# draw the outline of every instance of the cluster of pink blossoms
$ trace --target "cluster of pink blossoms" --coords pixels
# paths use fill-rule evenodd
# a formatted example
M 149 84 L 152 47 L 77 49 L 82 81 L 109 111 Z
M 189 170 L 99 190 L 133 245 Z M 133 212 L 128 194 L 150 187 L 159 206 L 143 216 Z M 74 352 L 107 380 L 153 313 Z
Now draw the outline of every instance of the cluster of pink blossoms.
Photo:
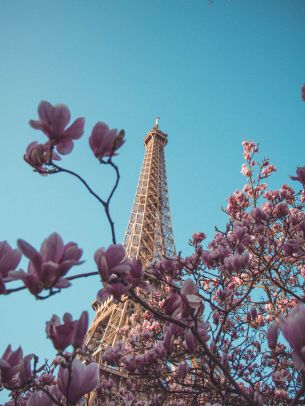
M 10 280 L 22 280 L 24 284 L 33 295 L 37 295 L 45 289 L 60 288 L 66 288 L 70 286 L 70 282 L 64 277 L 73 266 L 83 264 L 80 260 L 83 251 L 78 247 L 76 243 L 72 242 L 64 244 L 62 239 L 57 233 L 53 233 L 43 242 L 39 252 L 30 244 L 23 240 L 18 240 L 18 246 L 23 255 L 29 259 L 29 263 L 27 272 L 22 270 L 14 271 L 10 271 L 8 275 Z
M 0 385 L 13 391 L 18 389 L 32 385 L 36 390 L 28 393 L 25 397 L 19 397 L 18 401 L 18 405 L 31 406 L 54 406 L 58 404 L 62 404 L 64 397 L 70 406 L 75 405 L 82 401 L 84 395 L 92 391 L 99 383 L 99 365 L 93 362 L 86 365 L 79 360 L 74 358 L 77 350 L 83 346 L 83 340 L 88 328 L 88 312 L 83 312 L 79 320 L 72 320 L 71 314 L 64 314 L 64 323 L 60 325 L 60 319 L 55 314 L 47 324 L 46 330 L 48 336 L 52 341 L 56 349 L 63 354 L 53 361 L 53 366 L 47 374 L 42 367 L 37 369 L 43 373 L 38 375 L 36 364 L 34 353 L 23 357 L 23 350 L 19 347 L 16 351 L 13 351 L 9 345 L 0 359 L 0 370 L 1 376 Z M 74 353 L 62 353 L 63 350 L 71 344 L 74 348 Z M 57 378 L 54 374 L 54 370 L 59 364 L 59 368 Z M 7 402 L 4 406 L 10 406 L 12 402 Z
M 244 156 L 245 160 L 250 160 L 254 153 L 258 152 L 258 146 L 252 141 L 243 141 L 242 144 L 244 152 Z
M 123 295 L 128 296 L 130 289 L 137 287 L 147 290 L 149 285 L 143 278 L 144 274 L 141 262 L 136 259 L 129 260 L 126 256 L 125 248 L 119 244 L 114 244 L 107 247 L 109 249 L 101 248 L 96 251 L 94 258 L 98 268 L 99 273 L 105 287 L 99 291 L 97 295 L 98 299 L 102 302 L 111 296 L 116 300 L 120 300 Z
M 82 346 L 84 338 L 88 328 L 88 312 L 83 311 L 79 320 L 73 320 L 72 315 L 66 312 L 63 317 L 63 323 L 62 325 L 60 319 L 57 315 L 53 315 L 52 319 L 46 323 L 46 329 L 47 337 L 50 338 L 55 348 L 60 352 L 64 351 L 68 346 L 73 345 L 74 348 L 79 348 Z
M 24 157 L 25 161 L 41 174 L 45 175 L 49 173 L 54 173 L 53 165 L 53 161 L 61 159 L 59 154 L 64 155 L 69 154 L 73 149 L 74 145 L 74 141 L 80 139 L 84 132 L 85 118 L 78 118 L 68 127 L 71 117 L 71 113 L 67 106 L 62 104 L 54 105 L 46 101 L 41 101 L 38 107 L 39 120 L 29 120 L 30 127 L 41 131 L 47 136 L 48 140 L 45 144 L 40 144 L 35 141 L 28 146 Z M 119 131 L 115 129 L 110 130 L 105 123 L 99 122 L 93 128 L 89 141 L 90 148 L 96 157 L 101 160 L 105 157 L 111 158 L 124 143 L 124 130 Z M 52 167 L 49 170 L 48 166 Z

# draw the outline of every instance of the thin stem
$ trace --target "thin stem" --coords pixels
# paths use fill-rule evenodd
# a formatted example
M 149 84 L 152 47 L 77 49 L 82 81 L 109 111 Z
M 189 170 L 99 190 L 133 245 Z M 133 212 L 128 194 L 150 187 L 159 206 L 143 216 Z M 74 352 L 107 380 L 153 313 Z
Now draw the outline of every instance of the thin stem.
M 20 287 L 9 289 L 6 290 L 5 295 L 6 295 L 20 291 L 26 289 L 26 286 L 22 286 Z
M 91 277 L 89 276 L 99 275 L 99 272 L 95 271 L 96 272 L 92 272 L 84 274 L 80 274 L 72 276 L 66 278 L 64 279 L 71 280 L 82 278 Z
M 75 177 L 84 185 L 91 195 L 92 195 L 103 205 L 104 209 L 107 203 L 97 195 L 83 178 L 75 172 L 61 167 L 57 165 L 52 162 L 52 165 L 59 171 L 57 172 L 62 172 L 67 173 Z
M 66 169 L 58 165 L 51 161 L 52 166 L 57 169 L 57 172 L 52 173 L 56 173 L 63 172 L 69 174 L 75 177 L 83 184 L 90 194 L 94 196 L 103 207 L 108 221 L 110 225 L 112 238 L 112 243 L 116 245 L 116 237 L 115 233 L 114 222 L 111 216 L 110 211 L 110 202 L 118 186 L 120 178 L 119 170 L 117 166 L 112 162 L 111 158 L 107 161 L 101 161 L 101 163 L 109 165 L 115 170 L 116 176 L 116 180 L 114 185 L 106 202 L 105 200 L 104 200 L 94 192 L 92 188 L 88 184 L 80 175 L 75 172 L 71 170 Z
M 96 272 L 91 272 L 83 274 L 79 274 L 68 277 L 65 278 L 65 279 L 70 281 L 76 279 L 85 278 L 97 275 L 99 275 L 99 272 L 95 271 Z M 9 294 L 24 290 L 28 287 L 24 286 L 20 286 L 20 287 L 8 289 L 6 290 L 5 295 L 9 295 Z M 42 300 L 54 295 L 54 294 L 59 293 L 60 289 L 59 291 L 52 292 L 52 293 L 45 297 L 40 296 L 36 296 L 37 298 Z
M 113 245 L 114 244 L 116 244 L 116 237 L 115 233 L 114 222 L 110 214 L 110 203 L 113 196 L 118 186 L 120 178 L 120 175 L 118 167 L 113 163 L 111 159 L 106 162 L 105 163 L 110 165 L 115 171 L 116 175 L 116 179 L 115 183 L 107 200 L 105 208 L 105 212 L 111 228 L 112 238 Z
M 116 180 L 112 190 L 107 200 L 107 204 L 109 205 L 112 198 L 118 186 L 120 178 L 120 175 L 119 170 L 117 165 L 115 165 L 111 160 L 106 163 L 108 164 L 115 170 L 116 176 Z

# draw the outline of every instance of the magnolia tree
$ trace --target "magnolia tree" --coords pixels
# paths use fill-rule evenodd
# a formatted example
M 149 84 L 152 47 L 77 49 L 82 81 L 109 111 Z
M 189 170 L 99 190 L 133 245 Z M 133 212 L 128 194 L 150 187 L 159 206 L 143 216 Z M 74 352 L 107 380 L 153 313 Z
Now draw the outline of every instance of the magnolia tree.
M 269 190 L 265 180 L 277 169 L 267 159 L 257 160 L 258 147 L 254 142 L 243 141 L 245 163 L 241 167 L 246 180 L 244 187 L 231 195 L 226 208 L 227 224 L 223 230 L 219 229 L 210 243 L 204 244 L 206 234 L 197 231 L 189 241 L 194 253 L 187 257 L 179 255 L 156 262 L 144 269 L 136 258 L 127 258 L 123 246 L 117 245 L 114 226 L 110 211 L 110 203 L 119 182 L 119 171 L 114 161 L 117 152 L 124 142 L 124 131 L 110 130 L 106 124 L 100 122 L 95 125 L 89 138 L 90 149 L 101 164 L 111 166 L 116 173 L 116 180 L 106 201 L 98 196 L 80 175 L 59 165 L 61 158 L 72 151 L 74 144 L 84 133 L 84 118 L 79 118 L 67 128 L 70 120 L 70 110 L 64 105 L 53 106 L 44 100 L 38 107 L 39 120 L 30 120 L 31 127 L 41 131 L 49 139 L 43 145 L 33 141 L 27 148 L 24 160 L 43 176 L 65 172 L 77 178 L 102 207 L 109 222 L 112 243 L 107 249 L 99 248 L 94 255 L 97 271 L 71 275 L 71 269 L 82 264 L 82 251 L 75 242 L 64 243 L 61 237 L 55 233 L 46 238 L 38 250 L 25 240 L 18 240 L 16 250 L 5 241 L 0 243 L 0 294 L 7 295 L 26 289 L 37 299 L 45 299 L 70 286 L 72 280 L 90 276 L 101 278 L 102 285 L 96 297 L 101 303 L 110 297 L 117 302 L 129 300 L 136 309 L 120 332 L 121 340 L 113 347 L 107 347 L 101 357 L 102 365 L 98 365 L 83 341 L 88 328 L 88 314 L 85 310 L 77 321 L 67 312 L 61 318 L 55 315 L 46 324 L 46 332 L 55 349 L 54 359 L 42 364 L 35 354 L 24 355 L 21 347 L 13 350 L 9 344 L 0 359 L 1 387 L 9 391 L 11 399 L 4 406 L 39 406 L 99 404 L 128 406 L 245 405 L 305 405 L 305 225 L 305 167 L 297 167 L 296 175 L 291 177 L 298 189 L 286 184 L 275 190 Z M 114 373 L 119 370 L 125 376 L 118 390 L 108 371 L 112 369 Z M 22 255 L 29 261 L 27 271 L 18 268 Z M 302 90 L 302 97 L 305 102 L 305 85 Z

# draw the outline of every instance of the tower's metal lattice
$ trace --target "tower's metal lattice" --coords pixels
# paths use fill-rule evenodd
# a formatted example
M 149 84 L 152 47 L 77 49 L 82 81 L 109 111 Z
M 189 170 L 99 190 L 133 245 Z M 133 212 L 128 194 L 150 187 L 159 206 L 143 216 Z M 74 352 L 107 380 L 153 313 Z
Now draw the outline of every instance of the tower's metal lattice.
M 141 260 L 143 267 L 147 267 L 150 263 L 163 257 L 172 257 L 175 253 L 175 247 L 170 214 L 164 152 L 164 148 L 167 143 L 167 135 L 158 129 L 158 119 L 155 125 L 145 138 L 144 142 L 146 151 L 138 184 L 134 202 L 123 244 L 126 250 L 127 256 L 131 258 L 135 257 Z M 95 318 L 88 331 L 85 342 L 93 357 L 101 366 L 103 373 L 112 377 L 119 387 L 121 378 L 125 376 L 118 370 L 107 369 L 102 363 L 101 357 L 105 348 L 116 344 L 120 339 L 120 329 L 128 324 L 130 312 L 136 311 L 133 303 L 129 299 L 121 303 L 114 303 L 110 298 L 101 304 L 96 302 L 92 305 L 96 313 Z

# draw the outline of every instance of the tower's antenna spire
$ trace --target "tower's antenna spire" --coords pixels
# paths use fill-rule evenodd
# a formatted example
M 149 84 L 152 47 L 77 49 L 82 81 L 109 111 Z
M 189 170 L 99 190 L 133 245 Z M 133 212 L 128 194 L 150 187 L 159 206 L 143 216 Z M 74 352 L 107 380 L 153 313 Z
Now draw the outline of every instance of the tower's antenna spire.
M 158 128 L 158 125 L 160 117 L 158 116 L 156 116 L 155 123 L 155 128 L 159 129 Z

